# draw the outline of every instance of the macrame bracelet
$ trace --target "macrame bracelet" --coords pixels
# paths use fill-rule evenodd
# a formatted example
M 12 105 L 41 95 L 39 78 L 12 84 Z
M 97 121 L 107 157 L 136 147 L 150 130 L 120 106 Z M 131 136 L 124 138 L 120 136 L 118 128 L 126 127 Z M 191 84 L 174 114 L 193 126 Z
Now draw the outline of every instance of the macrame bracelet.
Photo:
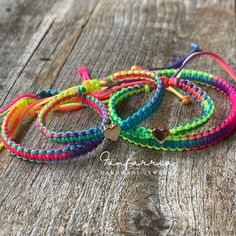
M 170 135 L 162 145 L 153 137 L 153 132 L 151 129 L 147 129 L 143 127 L 140 127 L 135 130 L 128 132 L 122 132 L 122 137 L 127 140 L 143 147 L 154 148 L 158 150 L 168 150 L 172 151 L 193 150 L 204 148 L 213 144 L 225 138 L 232 132 L 236 125 L 236 90 L 226 81 L 219 77 L 205 72 L 190 70 L 183 70 L 183 67 L 193 58 L 197 56 L 204 55 L 210 56 L 222 65 L 235 81 L 236 79 L 236 75 L 226 62 L 221 58 L 215 54 L 208 52 L 199 52 L 195 53 L 188 58 L 186 60 L 180 68 L 179 70 L 172 69 L 168 70 L 159 70 L 156 72 L 160 75 L 164 75 L 170 77 L 170 80 L 174 80 L 178 77 L 204 85 L 212 86 L 227 96 L 231 104 L 231 113 L 219 126 L 204 132 L 195 135 L 183 137 L 173 137 Z
M 52 149 L 35 149 L 26 147 L 15 142 L 13 138 L 17 133 L 19 131 L 20 121 L 19 117 L 21 116 L 22 112 L 24 113 L 25 109 L 33 102 L 26 99 L 20 99 L 11 109 L 4 119 L 2 129 L 2 138 L 3 142 L 6 147 L 11 153 L 24 160 L 28 160 L 34 162 L 58 161 L 71 159 L 85 154 L 91 151 L 95 148 L 102 142 L 104 138 L 99 137 L 95 137 L 91 130 L 91 137 L 90 141 L 86 141 L 72 144 L 66 146 L 62 148 Z M 101 102 L 94 98 L 89 96 L 84 96 L 80 98 L 80 102 L 85 104 L 95 109 L 99 112 L 102 117 L 104 126 L 108 121 L 108 114 L 105 106 Z M 64 96 L 68 97 L 78 93 L 74 88 L 68 90 L 61 94 L 57 95 L 59 98 L 60 103 Z M 56 105 L 59 106 L 59 104 Z
M 41 109 L 43 105 L 50 101 L 51 97 L 52 97 L 64 91 L 62 91 L 51 89 L 47 89 L 49 90 L 41 90 L 35 94 L 24 94 L 19 96 L 13 100 L 10 104 L 6 106 L 2 109 L 0 109 L 0 118 L 2 118 L 6 116 L 12 108 L 13 106 L 17 104 L 21 104 L 20 100 L 29 102 L 32 101 L 31 105 L 26 108 L 27 111 L 30 116 L 34 117 L 37 111 Z M 57 109 L 63 111 L 69 111 L 76 110 L 80 108 L 82 108 L 81 103 L 75 103 L 71 104 L 64 104 L 58 107 Z M 0 139 L 0 151 L 4 146 L 4 144 L 3 144 Z M 33 108 L 35 109 L 32 113 L 31 109 Z
M 40 112 L 38 116 L 36 126 L 48 137 L 50 137 L 53 142 L 71 143 L 76 142 L 90 141 L 91 139 L 104 138 L 103 133 L 104 126 L 108 124 L 108 116 L 106 106 L 97 99 L 95 97 L 85 94 L 85 89 L 83 85 L 76 89 L 72 89 L 71 92 L 65 92 L 60 94 L 56 96 L 47 104 L 44 107 Z M 102 120 L 100 127 L 96 128 L 91 128 L 87 130 L 76 131 L 72 132 L 69 131 L 64 133 L 62 132 L 57 132 L 51 131 L 47 128 L 45 124 L 46 120 L 57 108 L 59 106 L 67 102 L 74 101 L 72 100 L 82 102 L 87 104 L 95 110 L 101 114 Z M 82 90 L 82 95 L 81 93 Z
M 168 86 L 175 86 L 181 89 L 186 92 L 191 96 L 196 99 L 203 109 L 204 113 L 201 117 L 185 124 L 179 125 L 181 126 L 176 126 L 169 130 L 162 127 L 158 127 L 152 131 L 153 137 L 160 143 L 164 142 L 167 136 L 178 137 L 186 136 L 187 134 L 191 133 L 204 125 L 210 119 L 214 112 L 214 105 L 210 98 L 206 94 L 205 92 L 194 84 L 188 81 L 182 79 L 178 79 L 171 81 L 165 76 L 161 78 L 165 81 L 165 85 L 168 89 Z M 130 88 L 126 88 L 115 94 L 110 98 L 108 106 L 109 114 L 110 118 L 113 123 L 117 123 L 121 128 L 122 134 L 127 132 L 126 124 L 122 118 L 118 115 L 116 110 L 116 106 L 127 98 L 138 93 L 131 87 Z M 134 114 L 134 119 L 139 119 L 139 115 L 137 112 L 135 116 Z M 173 82 L 171 83 L 168 84 L 168 82 Z M 160 129 L 165 129 L 161 131 Z M 141 89 L 138 91 L 142 91 Z
M 63 93 L 57 96 L 53 99 L 40 111 L 37 122 L 37 127 L 48 137 L 55 142 L 70 142 L 87 141 L 94 137 L 104 137 L 104 135 L 108 138 L 115 141 L 118 137 L 120 132 L 120 128 L 115 124 L 107 125 L 104 121 L 99 128 L 96 129 L 94 128 L 87 130 L 71 132 L 69 131 L 65 133 L 61 132 L 57 132 L 51 131 L 47 128 L 46 123 L 47 118 L 49 117 L 58 105 L 60 105 L 72 99 L 76 99 L 80 100 L 85 94 L 91 94 L 101 99 L 105 97 L 104 93 L 99 93 L 102 88 L 110 84 L 111 85 L 118 81 L 118 82 L 129 80 L 129 87 L 133 88 L 133 92 L 139 92 L 139 90 L 149 90 L 149 83 L 156 88 L 154 94 L 148 103 L 142 108 L 122 122 L 122 129 L 126 130 L 130 130 L 135 128 L 139 124 L 143 121 L 147 119 L 150 115 L 156 111 L 161 103 L 164 95 L 164 91 L 163 83 L 160 77 L 154 73 L 149 71 L 141 70 L 129 70 L 125 71 L 121 71 L 107 77 L 103 81 L 97 80 L 85 80 L 82 85 L 78 87 L 78 93 L 68 94 Z M 136 78 L 141 78 L 142 83 L 146 83 L 146 86 L 141 85 L 130 86 L 132 81 L 138 84 Z M 128 96 L 130 92 L 128 89 L 124 95 L 124 96 Z M 98 106 L 97 109 L 101 109 Z

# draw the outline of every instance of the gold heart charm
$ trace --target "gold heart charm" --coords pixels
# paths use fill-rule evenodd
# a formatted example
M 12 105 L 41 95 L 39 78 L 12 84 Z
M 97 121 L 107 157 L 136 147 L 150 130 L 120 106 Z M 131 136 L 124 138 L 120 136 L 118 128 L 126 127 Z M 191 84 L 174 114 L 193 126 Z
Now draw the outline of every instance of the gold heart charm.
M 106 137 L 111 140 L 114 141 L 116 141 L 118 138 L 121 132 L 121 128 L 117 123 L 113 123 L 113 124 L 106 126 L 105 125 L 104 132 L 105 137 Z
M 170 133 L 169 129 L 167 127 L 161 126 L 157 126 L 154 130 L 153 128 L 152 134 L 153 138 L 159 142 L 161 144 L 163 144 L 168 137 Z

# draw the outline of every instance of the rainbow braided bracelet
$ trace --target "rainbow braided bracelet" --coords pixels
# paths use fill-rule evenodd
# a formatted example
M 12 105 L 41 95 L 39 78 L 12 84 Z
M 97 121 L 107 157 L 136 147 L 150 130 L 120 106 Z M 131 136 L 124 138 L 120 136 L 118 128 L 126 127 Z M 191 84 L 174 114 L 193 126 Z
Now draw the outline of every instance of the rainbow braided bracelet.
M 33 101 L 26 98 L 18 101 L 11 109 L 4 119 L 2 127 L 2 139 L 5 146 L 11 153 L 24 160 L 28 160 L 34 162 L 57 161 L 71 159 L 80 156 L 89 152 L 98 146 L 104 139 L 99 137 L 94 137 L 94 135 L 91 131 L 91 138 L 89 142 L 83 141 L 65 146 L 66 147 L 55 149 L 35 149 L 26 147 L 15 142 L 13 138 L 19 130 L 22 119 L 26 117 L 29 105 L 33 103 Z M 107 109 L 105 105 L 95 98 L 88 95 L 89 96 L 82 96 L 79 101 L 88 106 L 93 108 L 98 111 L 102 118 L 102 124 L 105 125 L 109 122 Z M 72 88 L 56 96 L 59 100 L 65 96 L 72 96 L 72 94 L 77 93 L 78 89 Z
M 168 150 L 172 151 L 193 150 L 204 148 L 217 142 L 228 136 L 232 132 L 236 125 L 236 91 L 228 82 L 217 76 L 212 75 L 208 73 L 198 71 L 190 70 L 183 70 L 184 66 L 193 58 L 197 56 L 203 55 L 207 55 L 211 57 L 221 64 L 236 82 L 236 76 L 231 67 L 221 58 L 215 54 L 208 52 L 199 52 L 194 54 L 187 58 L 179 70 L 171 69 L 162 70 L 158 70 L 156 73 L 170 77 L 169 81 L 174 81 L 178 83 L 180 77 L 190 81 L 193 81 L 200 84 L 211 86 L 217 89 L 227 96 L 231 104 L 231 112 L 229 116 L 217 127 L 196 135 L 188 136 L 184 137 L 171 135 L 171 131 L 165 138 L 167 138 L 163 144 L 157 141 L 153 134 L 153 130 L 142 127 L 138 127 L 138 128 L 129 132 L 122 132 L 122 137 L 132 143 L 134 143 L 143 147 L 152 148 L 159 150 Z M 160 130 L 161 135 L 165 130 Z M 194 126 L 198 124 L 191 124 Z M 110 116 L 111 119 L 111 113 Z
M 206 124 L 213 114 L 214 112 L 214 105 L 210 98 L 206 94 L 205 92 L 194 84 L 188 81 L 181 79 L 173 81 L 175 83 L 167 84 L 170 82 L 166 76 L 162 77 L 165 81 L 165 85 L 168 89 L 168 86 L 176 86 L 186 92 L 198 101 L 203 109 L 204 113 L 201 117 L 185 124 L 179 126 L 175 126 L 173 129 L 169 130 L 162 127 L 158 127 L 151 132 L 153 136 L 159 143 L 163 143 L 165 141 L 166 137 L 170 135 L 178 137 L 186 136 L 187 134 L 191 133 Z M 117 115 L 116 106 L 129 97 L 138 93 L 131 88 L 126 88 L 118 92 L 111 97 L 108 104 L 109 114 L 111 121 L 118 124 L 122 129 L 122 133 L 126 133 L 128 131 L 124 127 L 124 122 L 121 117 Z M 141 127 L 138 129 L 142 129 Z M 133 133 L 134 131 L 130 131 Z

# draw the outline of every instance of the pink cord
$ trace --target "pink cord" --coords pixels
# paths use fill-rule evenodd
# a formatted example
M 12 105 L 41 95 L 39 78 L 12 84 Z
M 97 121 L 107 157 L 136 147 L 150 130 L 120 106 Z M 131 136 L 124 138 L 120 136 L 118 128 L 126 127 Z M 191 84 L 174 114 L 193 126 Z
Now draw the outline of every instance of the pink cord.
M 172 78 L 176 77 L 185 66 L 194 58 L 198 56 L 204 55 L 208 56 L 212 58 L 221 65 L 234 80 L 236 83 L 236 75 L 230 65 L 222 58 L 216 54 L 208 51 L 204 51 L 200 52 L 197 52 L 192 54 L 188 57 L 185 60 L 182 65 L 177 71 L 171 78 Z

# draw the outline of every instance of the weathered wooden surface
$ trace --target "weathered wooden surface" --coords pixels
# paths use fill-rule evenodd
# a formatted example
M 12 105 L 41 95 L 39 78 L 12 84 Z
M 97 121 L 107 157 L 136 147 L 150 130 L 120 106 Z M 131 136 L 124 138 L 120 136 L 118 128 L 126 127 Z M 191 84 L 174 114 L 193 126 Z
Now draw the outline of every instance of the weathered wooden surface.
M 81 159 L 59 164 L 31 164 L 11 158 L 10 154 L 5 150 L 0 153 L 0 235 L 236 235 L 235 178 L 236 161 L 235 152 L 235 134 L 228 139 L 208 149 L 194 152 L 172 153 L 150 151 L 132 145 L 122 140 L 112 143 L 107 141 L 95 152 Z M 205 1 L 125 0 L 78 1 L 72 0 L 50 0 L 40 1 L 20 0 L 0 0 L 0 106 L 6 105 L 17 95 L 27 92 L 36 92 L 38 88 L 66 88 L 79 82 L 75 70 L 81 64 L 89 67 L 93 78 L 101 77 L 118 70 L 129 68 L 134 64 L 145 66 L 163 66 L 173 58 L 181 55 L 188 50 L 191 42 L 197 42 L 204 48 L 219 53 L 236 68 L 235 31 L 235 5 L 233 0 L 226 1 L 214 0 Z M 190 119 L 194 116 L 201 114 L 198 106 L 183 107 L 173 95 L 168 95 L 158 114 L 144 125 L 151 126 L 157 123 L 173 125 Z M 66 114 L 54 114 L 49 127 L 59 130 L 86 128 L 98 124 L 100 119 L 94 121 L 94 113 L 88 110 Z M 105 166 L 99 157 L 104 151 L 108 151 L 113 162 L 154 160 L 159 166 L 131 167 L 126 172 L 122 166 Z M 226 100 L 211 89 L 206 89 L 216 104 L 216 113 L 210 126 L 220 121 L 226 114 L 229 109 Z M 42 147 L 49 146 L 47 140 L 31 125 L 21 143 Z M 210 60 L 202 59 L 193 64 L 194 68 L 212 71 L 225 77 L 224 72 Z M 123 110 L 134 111 L 138 104 L 145 104 L 140 95 L 125 104 Z

